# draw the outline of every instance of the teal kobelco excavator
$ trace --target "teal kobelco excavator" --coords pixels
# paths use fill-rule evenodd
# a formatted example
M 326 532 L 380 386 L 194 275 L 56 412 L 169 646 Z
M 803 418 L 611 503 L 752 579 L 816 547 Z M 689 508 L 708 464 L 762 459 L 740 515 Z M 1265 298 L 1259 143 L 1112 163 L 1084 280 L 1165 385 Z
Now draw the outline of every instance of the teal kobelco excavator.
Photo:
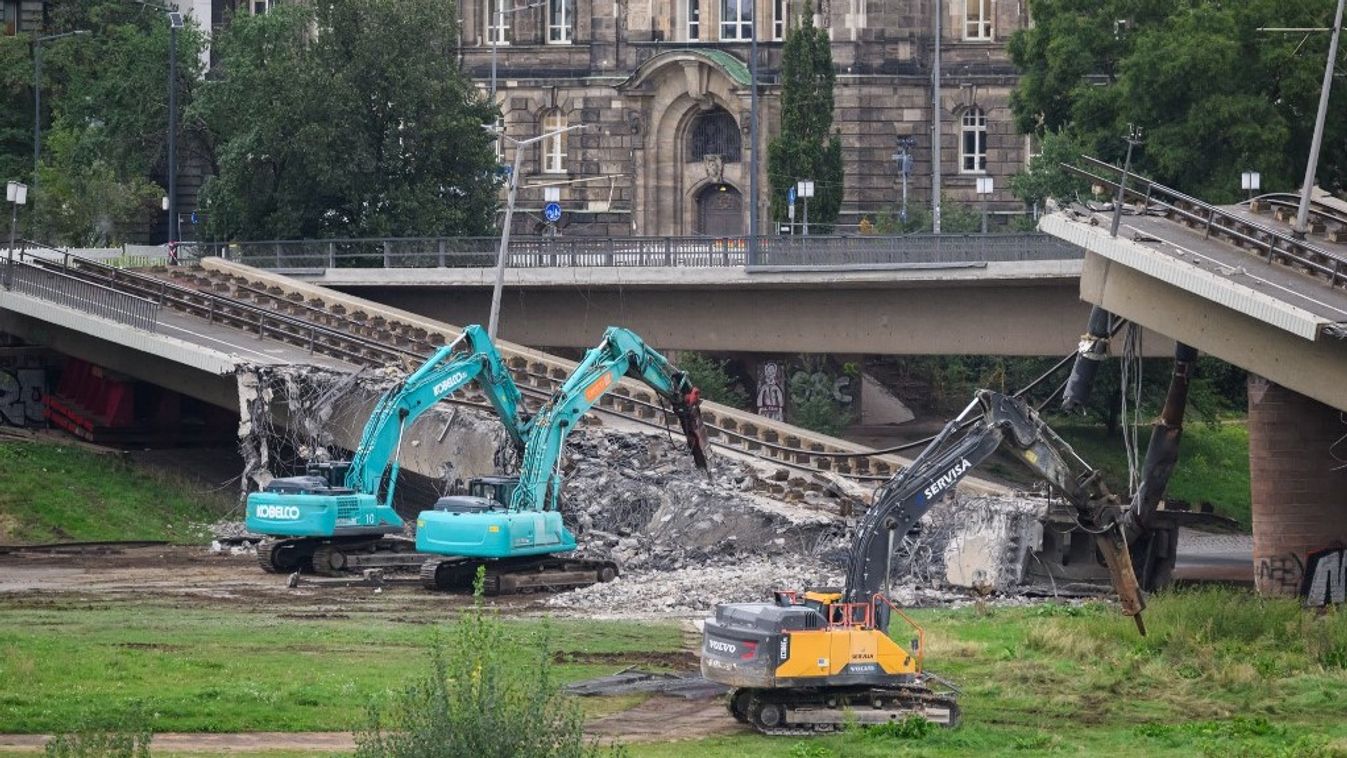
M 469 325 L 455 342 L 439 349 L 417 369 L 383 395 L 366 424 L 358 446 L 351 461 L 310 462 L 305 475 L 272 479 L 262 491 L 248 495 L 246 523 L 248 530 L 268 536 L 258 548 L 259 563 L 265 571 L 287 573 L 311 568 L 321 574 L 364 568 L 417 568 L 425 558 L 412 554 L 413 541 L 400 536 L 404 522 L 394 510 L 393 501 L 403 437 L 410 424 L 441 400 L 473 381 L 477 381 L 518 449 L 522 449 L 529 428 L 520 393 L 494 344 L 479 325 Z M 471 485 L 479 490 L 489 489 L 492 483 L 478 481 Z
M 505 594 L 525 589 L 553 589 L 582 586 L 615 578 L 619 568 L 612 562 L 559 556 L 576 548 L 575 536 L 564 525 L 557 501 L 563 484 L 559 465 L 566 437 L 595 404 L 627 375 L 645 382 L 673 409 L 697 467 L 707 468 L 707 442 L 701 418 L 699 393 L 687 376 L 629 330 L 610 326 L 598 347 L 588 351 L 582 362 L 531 420 L 519 476 L 490 478 L 491 490 L 443 498 L 417 518 L 416 548 L 419 552 L 437 554 L 422 565 L 422 583 L 429 589 L 445 589 L 469 585 L 480 565 L 486 568 L 486 593 Z

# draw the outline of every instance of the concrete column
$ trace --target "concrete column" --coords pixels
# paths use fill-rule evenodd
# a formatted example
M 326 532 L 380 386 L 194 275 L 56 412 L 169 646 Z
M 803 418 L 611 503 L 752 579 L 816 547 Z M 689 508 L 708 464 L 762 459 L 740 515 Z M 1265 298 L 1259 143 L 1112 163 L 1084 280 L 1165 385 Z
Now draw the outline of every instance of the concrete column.
M 1256 586 L 1261 595 L 1293 596 L 1299 593 L 1308 553 L 1336 544 L 1347 544 L 1347 467 L 1329 451 L 1338 442 L 1335 452 L 1340 456 L 1347 455 L 1347 441 L 1341 441 L 1347 430 L 1340 411 L 1250 373 L 1248 387 L 1251 490 Z

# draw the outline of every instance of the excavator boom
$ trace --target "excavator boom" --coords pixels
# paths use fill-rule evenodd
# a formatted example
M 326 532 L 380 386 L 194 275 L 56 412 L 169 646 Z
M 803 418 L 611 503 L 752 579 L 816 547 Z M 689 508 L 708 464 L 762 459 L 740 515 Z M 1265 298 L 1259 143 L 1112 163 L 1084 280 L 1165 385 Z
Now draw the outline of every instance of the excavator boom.
M 448 497 L 418 516 L 416 545 L 419 552 L 456 557 L 452 559 L 426 561 L 422 574 L 425 586 L 439 589 L 460 583 L 466 572 L 462 558 L 497 560 L 488 568 L 503 572 L 491 589 L 504 592 L 517 587 L 521 572 L 508 568 L 532 558 L 530 582 L 553 582 L 545 586 L 587 584 L 616 572 L 616 566 L 608 563 L 592 569 L 586 560 L 552 560 L 548 557 L 576 549 L 575 536 L 564 526 L 557 502 L 563 484 L 559 464 L 568 434 L 578 426 L 583 416 L 626 376 L 641 380 L 673 408 L 696 465 L 707 467 L 707 445 L 700 415 L 700 394 L 685 374 L 629 330 L 610 326 L 599 345 L 588 351 L 578 366 L 531 421 L 518 476 L 494 491 L 508 491 L 508 497 Z
M 480 326 L 471 325 L 451 344 L 440 348 L 418 368 L 383 394 L 367 421 L 351 462 L 310 463 L 307 475 L 274 479 L 263 491 L 249 494 L 246 521 L 249 530 L 281 540 L 266 540 L 259 549 L 259 561 L 265 570 L 285 572 L 313 565 L 316 570 L 339 570 L 347 565 L 341 550 L 352 547 L 402 549 L 395 541 L 380 539 L 386 534 L 400 532 L 404 524 L 393 507 L 402 439 L 409 425 L 438 402 L 473 381 L 478 381 L 516 446 L 521 448 L 529 427 L 519 393 L 500 355 Z

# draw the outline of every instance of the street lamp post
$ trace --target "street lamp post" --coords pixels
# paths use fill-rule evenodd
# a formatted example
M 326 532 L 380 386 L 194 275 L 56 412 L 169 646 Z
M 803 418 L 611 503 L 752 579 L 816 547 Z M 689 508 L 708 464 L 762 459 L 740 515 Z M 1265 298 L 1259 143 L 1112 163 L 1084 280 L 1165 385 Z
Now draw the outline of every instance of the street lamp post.
M 1292 234 L 1303 239 L 1308 230 L 1308 214 L 1311 194 L 1315 179 L 1322 140 L 1340 36 L 1344 11 L 1344 0 L 1338 0 L 1318 106 L 1317 115 L 1296 219 Z
M 989 199 L 994 191 L 994 182 L 993 177 L 987 176 L 979 176 L 976 180 L 976 193 L 982 200 L 982 218 L 981 231 L 984 235 L 988 233 L 988 209 Z
M 515 154 L 508 180 L 507 203 L 497 260 L 488 328 L 489 337 L 494 340 L 497 334 L 505 268 L 520 168 L 524 148 L 543 140 L 574 130 L 587 128 L 588 124 L 577 124 L 542 134 L 523 140 L 517 140 L 504 134 L 502 130 L 495 128 L 493 124 L 485 126 L 496 133 L 497 138 L 509 140 L 515 146 Z
M 167 148 L 168 196 L 168 238 L 170 260 L 176 262 L 176 247 L 179 237 L 176 188 L 177 178 L 176 136 L 177 128 L 177 46 L 178 32 L 184 25 L 183 13 L 170 10 L 167 14 L 170 31 L 170 41 L 168 87 L 168 125 Z
M 34 114 L 33 167 L 32 186 L 35 198 L 39 179 L 41 143 L 41 84 L 42 62 L 42 43 L 72 36 L 83 36 L 91 33 L 87 30 L 76 30 L 57 34 L 35 37 L 33 42 L 34 46 Z
M 489 38 L 488 43 L 491 49 L 489 94 L 492 106 L 496 105 L 497 79 L 497 47 L 503 43 L 505 17 L 522 11 L 540 7 L 546 4 L 546 0 L 537 0 L 509 8 L 500 7 L 496 5 L 507 0 L 494 0 L 488 7 L 489 12 L 487 29 Z
M 898 138 L 898 147 L 899 151 L 891 156 L 896 162 L 901 178 L 901 189 L 900 222 L 905 225 L 908 219 L 908 180 L 911 173 L 912 165 L 911 149 L 915 146 L 915 139 L 909 135 L 903 135 Z
M 1125 158 L 1123 170 L 1115 200 L 1114 213 L 1109 236 L 1116 237 L 1120 224 L 1125 196 L 1125 192 L 1133 151 L 1136 146 L 1142 144 L 1142 128 L 1133 124 L 1128 124 L 1129 132 L 1124 138 L 1128 145 Z
M 12 205 L 11 226 L 9 244 L 7 254 L 7 265 L 5 275 L 5 287 L 9 288 L 12 284 L 12 280 L 14 260 L 14 250 L 16 243 L 17 210 L 20 205 L 26 204 L 28 186 L 15 180 L 7 183 L 6 198 Z

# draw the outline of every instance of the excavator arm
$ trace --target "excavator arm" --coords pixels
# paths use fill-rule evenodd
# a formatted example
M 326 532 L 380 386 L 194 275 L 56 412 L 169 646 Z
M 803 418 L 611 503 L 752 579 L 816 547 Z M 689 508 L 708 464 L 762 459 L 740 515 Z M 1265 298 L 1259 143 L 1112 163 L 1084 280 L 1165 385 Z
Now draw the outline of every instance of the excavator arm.
M 561 483 L 557 465 L 567 436 L 589 410 L 626 375 L 641 380 L 653 389 L 657 395 L 670 404 L 683 432 L 696 465 L 704 470 L 707 466 L 707 447 L 705 431 L 700 414 L 700 394 L 685 374 L 628 329 L 609 327 L 599 345 L 588 351 L 582 361 L 533 420 L 520 473 L 519 483 L 511 498 L 510 509 L 515 512 L 554 510 Z
M 387 491 L 381 502 L 391 503 L 399 466 L 399 452 L 405 430 L 424 412 L 468 383 L 476 380 L 497 413 L 516 447 L 522 449 L 529 422 L 523 416 L 522 397 L 499 353 L 483 329 L 477 325 L 469 325 L 454 342 L 437 350 L 425 363 L 383 395 L 367 422 L 346 477 L 346 485 L 356 491 L 378 495 L 386 470 L 389 474 Z
M 848 602 L 863 602 L 885 591 L 894 546 L 930 509 L 945 498 L 966 475 L 1004 446 L 1075 505 L 1081 525 L 1094 534 L 1126 615 L 1133 616 L 1144 634 L 1140 614 L 1145 606 L 1120 526 L 1118 503 L 1101 481 L 1098 473 L 1082 460 L 1021 399 L 982 389 L 962 413 L 948 424 L 919 456 L 881 489 L 858 528 L 848 568 L 844 598 Z M 964 422 L 980 406 L 982 413 L 971 425 Z

